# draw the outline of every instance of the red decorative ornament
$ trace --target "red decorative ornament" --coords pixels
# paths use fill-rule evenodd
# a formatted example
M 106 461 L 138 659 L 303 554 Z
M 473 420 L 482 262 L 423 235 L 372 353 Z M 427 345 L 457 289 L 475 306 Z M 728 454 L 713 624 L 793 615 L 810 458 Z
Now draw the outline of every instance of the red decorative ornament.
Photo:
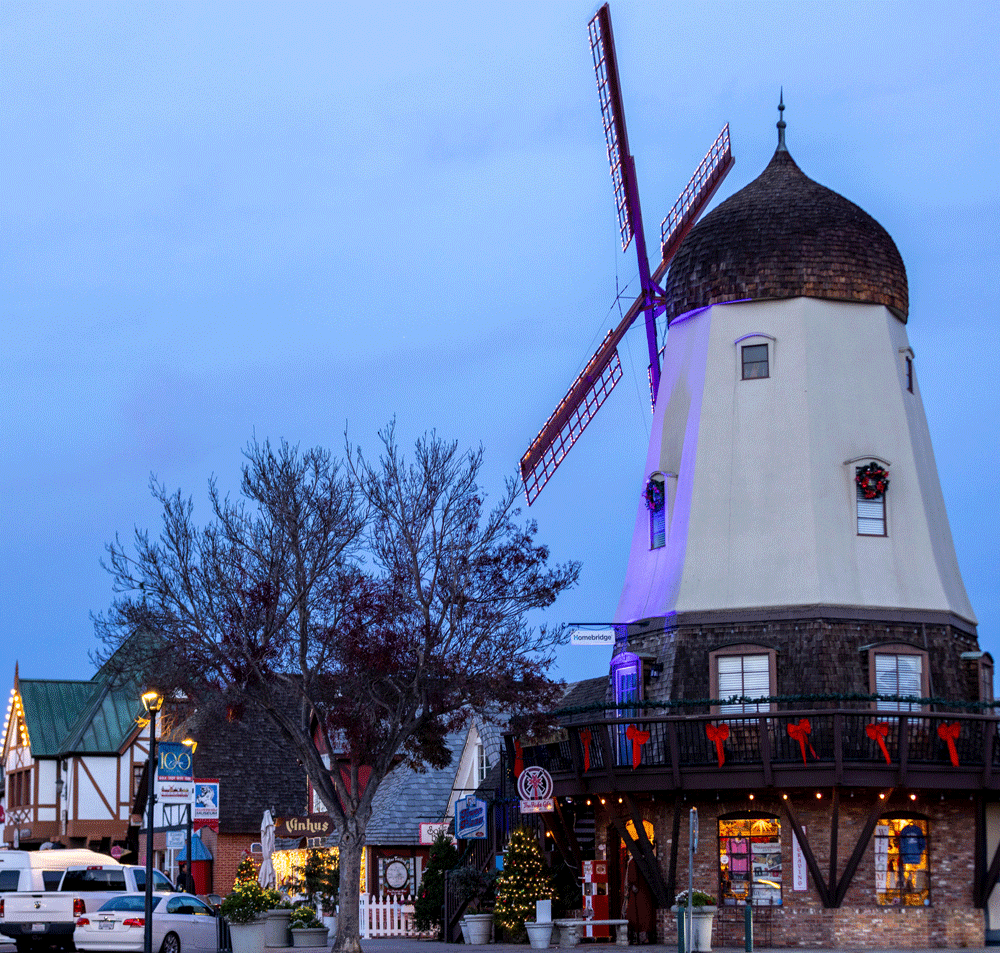
M 585 728 L 578 733 L 583 747 L 584 768 L 585 772 L 590 770 L 590 748 L 592 737 L 591 729 Z
M 706 724 L 706 733 L 709 740 L 715 743 L 719 767 L 724 766 L 725 760 L 723 744 L 729 737 L 730 731 L 728 724 L 722 724 L 717 726 L 712 724 Z
M 651 735 L 651 731 L 641 731 L 636 724 L 630 724 L 626 729 L 625 735 L 632 743 L 632 762 L 633 770 L 637 768 L 641 761 L 641 747 L 650 740 Z
M 814 759 L 817 759 L 816 752 L 806 738 L 811 732 L 811 725 L 808 719 L 803 718 L 796 724 L 787 724 L 787 732 L 792 739 L 798 741 L 802 754 L 803 763 L 806 763 L 805 749 L 807 745 Z
M 866 733 L 870 739 L 877 741 L 885 758 L 887 764 L 892 764 L 885 742 L 890 729 L 888 723 L 872 723 L 866 726 Z
M 869 500 L 881 498 L 885 493 L 889 485 L 888 471 L 875 462 L 871 462 L 863 467 L 858 468 L 856 475 L 856 482 L 864 498 Z
M 950 724 L 944 724 L 937 726 L 937 732 L 938 736 L 947 743 L 951 762 L 954 767 L 959 767 L 959 762 L 957 750 L 955 743 L 960 733 L 960 725 L 957 721 Z

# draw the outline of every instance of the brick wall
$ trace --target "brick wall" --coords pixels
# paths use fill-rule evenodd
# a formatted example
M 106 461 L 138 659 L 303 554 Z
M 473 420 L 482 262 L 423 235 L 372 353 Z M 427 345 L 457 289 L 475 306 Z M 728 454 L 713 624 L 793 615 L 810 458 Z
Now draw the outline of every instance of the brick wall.
M 886 804 L 885 813 L 909 809 L 928 817 L 932 902 L 926 907 L 882 907 L 876 903 L 874 845 L 870 840 L 840 909 L 824 909 L 810 874 L 805 892 L 792 890 L 792 834 L 779 794 L 700 801 L 690 798 L 683 803 L 677 854 L 677 890 L 688 887 L 688 811 L 691 806 L 699 807 L 699 844 L 694 863 L 694 886 L 717 896 L 719 885 L 717 818 L 722 814 L 750 810 L 776 814 L 781 821 L 782 905 L 767 911 L 755 910 L 757 946 L 878 949 L 909 947 L 972 947 L 985 945 L 984 913 L 972 905 L 975 818 L 973 800 L 917 792 L 917 800 L 897 795 Z M 824 878 L 829 876 L 832 806 L 828 791 L 818 800 L 814 790 L 789 793 L 792 810 L 802 826 Z M 869 790 L 841 794 L 837 848 L 837 876 L 842 876 L 871 808 L 876 804 L 877 792 Z M 673 804 L 648 800 L 641 802 L 643 813 L 654 825 L 658 859 L 666 880 L 671 849 Z M 716 923 L 716 944 L 739 948 L 743 945 L 742 909 L 730 908 L 722 915 L 729 921 L 722 936 L 722 923 Z M 675 914 L 661 909 L 658 913 L 658 943 L 676 944 Z M 607 807 L 597 817 L 599 843 L 609 844 Z M 770 937 L 764 922 L 770 917 Z

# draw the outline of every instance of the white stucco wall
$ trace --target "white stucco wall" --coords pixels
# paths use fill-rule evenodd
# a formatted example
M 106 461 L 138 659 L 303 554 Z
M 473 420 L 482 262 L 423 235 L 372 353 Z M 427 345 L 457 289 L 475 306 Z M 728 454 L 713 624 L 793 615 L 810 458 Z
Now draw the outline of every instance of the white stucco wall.
M 615 621 L 624 622 L 676 613 L 813 605 L 946 611 L 975 622 L 958 568 L 918 386 L 907 392 L 902 351 L 908 347 L 905 327 L 884 307 L 801 298 L 712 306 L 674 322 L 668 335 L 646 471 L 667 473 L 668 530 L 666 547 L 650 551 L 647 510 L 639 504 L 627 576 Z M 891 462 L 887 509 L 887 538 L 856 535 L 854 468 L 872 457 Z M 770 377 L 758 380 L 740 380 L 740 344 L 770 341 Z M 739 341 L 751 333 L 767 336 L 753 341 Z M 913 362 L 918 382 L 920 358 Z

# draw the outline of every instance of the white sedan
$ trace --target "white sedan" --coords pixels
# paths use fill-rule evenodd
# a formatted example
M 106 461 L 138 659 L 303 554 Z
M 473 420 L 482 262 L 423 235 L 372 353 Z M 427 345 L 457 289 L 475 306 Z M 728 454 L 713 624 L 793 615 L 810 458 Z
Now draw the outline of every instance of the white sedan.
M 152 936 L 152 949 L 161 953 L 218 953 L 218 923 L 214 909 L 190 894 L 153 895 Z M 84 915 L 77 920 L 73 938 L 77 951 L 120 951 L 124 953 L 142 953 L 144 948 L 145 914 L 145 894 L 124 894 L 106 902 L 95 912 Z

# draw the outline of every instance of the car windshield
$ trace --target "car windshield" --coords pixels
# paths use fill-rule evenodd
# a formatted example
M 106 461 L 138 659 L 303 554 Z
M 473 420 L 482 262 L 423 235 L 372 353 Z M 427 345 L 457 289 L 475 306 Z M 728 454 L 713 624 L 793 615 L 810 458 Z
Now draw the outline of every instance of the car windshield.
M 105 911 L 144 912 L 145 908 L 145 894 L 127 894 L 107 900 L 99 909 Z M 154 910 L 162 898 L 157 896 L 152 896 L 152 906 Z

